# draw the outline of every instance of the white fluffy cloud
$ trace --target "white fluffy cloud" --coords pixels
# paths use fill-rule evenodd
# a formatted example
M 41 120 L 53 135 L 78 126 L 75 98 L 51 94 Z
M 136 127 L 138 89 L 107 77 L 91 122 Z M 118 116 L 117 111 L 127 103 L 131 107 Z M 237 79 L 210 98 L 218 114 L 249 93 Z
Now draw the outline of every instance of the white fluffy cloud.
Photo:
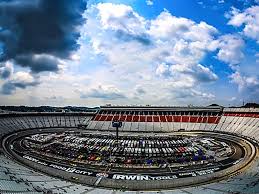
M 31 83 L 34 82 L 35 78 L 30 74 L 26 72 L 19 72 L 15 73 L 12 79 L 15 83 L 16 82 Z
M 212 34 L 217 33 L 217 29 L 212 26 L 211 26 L 204 22 L 196 23 L 193 21 L 189 19 L 180 17 L 176 17 L 172 15 L 167 11 L 163 11 L 156 19 L 152 20 L 151 19 L 151 23 L 149 33 L 155 37 L 159 39 L 164 39 L 168 40 L 169 37 L 172 37 L 174 39 L 184 39 L 184 40 L 193 42 L 197 41 L 202 42 L 201 48 L 202 48 L 206 49 L 210 43 L 205 41 L 208 40 L 212 40 L 213 38 Z
M 249 8 L 248 8 L 242 12 L 239 10 L 235 8 L 232 8 L 232 10 L 230 14 L 229 15 L 230 19 L 228 23 L 229 24 L 238 27 L 242 27 L 244 35 L 253 39 L 257 41 L 258 45 L 259 43 L 259 6 L 253 6 Z
M 104 3 L 100 3 L 89 8 L 84 15 L 88 20 L 82 33 L 85 39 L 89 40 L 94 54 L 103 58 L 103 63 L 107 67 L 106 78 L 102 77 L 103 69 L 101 73 L 95 72 L 96 81 L 100 81 L 103 85 L 110 83 L 120 90 L 124 92 L 124 96 L 131 98 L 137 97 L 133 94 L 141 93 L 145 97 L 151 96 L 159 90 L 166 95 L 173 96 L 183 87 L 186 88 L 196 87 L 204 83 L 213 82 L 218 79 L 217 75 L 210 69 L 200 64 L 200 62 L 207 53 L 216 49 L 214 41 L 218 32 L 214 27 L 209 25 L 204 22 L 196 23 L 190 19 L 175 17 L 165 10 L 155 18 L 151 20 L 145 19 L 137 13 L 129 6 L 121 4 Z M 200 88 L 197 88 L 193 95 L 201 96 L 199 92 Z M 174 95 L 172 95 L 172 87 L 174 90 Z M 157 101 L 161 99 L 161 96 L 156 99 Z M 186 69 L 180 72 L 180 68 Z M 120 80 L 119 83 L 114 80 Z M 188 93 L 187 89 L 184 93 Z
M 92 29 L 84 34 L 91 38 L 92 45 L 96 53 L 105 55 L 111 64 L 115 65 L 122 62 L 121 58 L 127 57 L 127 60 L 122 61 L 125 63 L 132 59 L 136 60 L 140 55 L 139 59 L 151 61 L 150 65 L 157 60 L 173 63 L 190 63 L 197 64 L 206 53 L 206 51 L 215 50 L 215 45 L 213 44 L 214 36 L 212 36 L 218 32 L 214 27 L 209 25 L 204 22 L 196 23 L 191 20 L 184 18 L 179 18 L 172 15 L 167 11 L 164 11 L 156 18 L 152 20 L 148 20 L 140 16 L 129 6 L 119 4 L 103 3 L 92 7 L 87 13 L 87 17 L 88 19 L 86 27 Z M 118 57 L 117 53 L 121 53 Z M 144 61 L 143 64 L 148 62 Z
M 230 76 L 232 82 L 236 84 L 237 84 L 240 94 L 244 100 L 251 101 L 258 102 L 259 90 L 259 78 L 258 76 L 246 75 L 238 71 L 237 71 Z
M 27 72 L 23 71 L 14 72 L 14 66 L 12 62 L 8 61 L 4 63 L 5 64 L 1 67 L 0 68 L 0 78 L 2 78 L 0 93 L 6 95 L 13 94 L 16 90 L 17 88 L 24 89 L 30 86 L 34 86 L 39 85 L 39 82 L 37 76 L 36 77 Z
M 146 4 L 150 6 L 152 6 L 154 4 L 153 0 L 146 0 Z
M 237 84 L 239 88 L 240 91 L 244 90 L 248 90 L 255 91 L 259 92 L 259 79 L 257 77 L 253 76 L 247 76 L 243 75 L 239 72 L 238 71 L 236 72 L 230 76 L 232 80 L 232 82 Z
M 246 60 L 246 63 L 242 63 L 234 69 L 236 71 L 230 76 L 231 82 L 237 85 L 240 93 L 246 99 L 250 99 L 258 101 L 255 96 L 259 96 L 259 81 L 258 74 L 256 71 L 255 65 L 258 63 L 257 54 L 255 54 L 255 63 L 251 62 L 250 60 Z M 239 9 L 234 8 L 226 15 L 229 20 L 228 24 L 238 28 L 236 29 L 242 29 L 241 35 L 245 36 L 254 40 L 259 44 L 259 6 L 253 6 L 248 8 L 243 11 L 237 10 Z M 244 42 L 239 38 L 234 38 L 234 39 L 227 37 L 226 41 L 223 40 L 222 49 L 222 55 L 220 51 L 218 55 L 219 60 L 221 57 L 223 61 L 228 62 L 232 61 L 238 64 L 244 56 L 241 51 L 240 48 L 244 47 Z M 225 46 L 230 47 L 229 52 L 225 52 L 224 49 Z M 224 47 L 224 42 L 226 43 Z
M 90 6 L 83 14 L 87 21 L 81 30 L 81 37 L 79 41 L 81 49 L 69 57 L 77 63 L 81 63 L 81 66 L 69 66 L 64 64 L 58 74 L 41 74 L 38 79 L 32 74 L 11 76 L 5 86 L 7 93 L 11 94 L 18 88 L 26 88 L 30 86 L 35 86 L 41 83 L 39 87 L 35 87 L 32 91 L 40 93 L 56 93 L 54 98 L 41 94 L 42 100 L 47 99 L 54 101 L 58 100 L 72 104 L 69 98 L 74 99 L 78 102 L 98 105 L 109 102 L 117 102 L 131 104 L 137 103 L 160 104 L 195 103 L 202 99 L 213 100 L 215 96 L 212 89 L 206 87 L 209 83 L 210 87 L 218 78 L 213 69 L 213 64 L 207 64 L 203 61 L 208 52 L 216 51 L 218 59 L 232 65 L 237 64 L 242 58 L 242 39 L 235 35 L 221 35 L 216 28 L 202 21 L 198 23 L 186 18 L 173 16 L 166 10 L 162 11 L 158 16 L 152 19 L 146 19 L 136 12 L 129 6 L 121 4 L 101 3 Z M 87 72 L 79 72 L 81 68 Z M 65 98 L 56 98 L 62 96 Z
M 83 98 L 97 98 L 109 100 L 114 100 L 118 99 L 125 98 L 125 96 L 119 89 L 112 85 L 99 85 L 97 86 L 89 89 L 85 91 L 80 90 L 78 91 L 80 94 L 82 99 Z
M 244 42 L 241 37 L 240 37 L 237 35 L 232 35 L 228 34 L 222 36 L 216 41 L 217 47 L 219 50 L 217 56 L 218 59 L 222 61 L 231 65 L 234 65 L 239 64 L 242 59 L 243 59 L 244 55 L 242 51 L 242 50 L 244 46 Z
M 206 82 L 204 83 L 215 81 L 218 79 L 217 75 L 210 70 L 209 68 L 205 67 L 200 64 L 198 64 L 198 65 L 193 68 L 192 68 L 189 66 L 179 65 L 175 65 L 171 66 L 171 72 L 173 75 L 178 73 L 182 73 L 182 74 L 191 76 L 196 82 L 197 83 L 201 83 Z
M 24 72 L 20 71 L 15 73 L 14 73 L 12 77 L 11 77 L 3 84 L 1 89 L 1 93 L 6 95 L 13 94 L 16 90 L 17 88 L 24 89 L 31 86 L 35 86 L 39 84 L 38 80 L 30 74 L 28 72 Z
M 169 65 L 165 64 L 166 63 L 162 63 L 158 65 L 156 69 L 156 75 L 163 77 L 171 76 L 169 75 L 171 74 Z
M 174 79 L 173 83 L 174 82 L 178 80 L 182 80 L 183 77 L 188 77 L 192 79 L 193 84 L 196 83 L 201 83 L 206 82 L 204 83 L 215 81 L 218 79 L 218 76 L 210 70 L 210 69 L 199 64 L 196 66 L 187 65 L 181 64 L 169 65 L 162 63 L 157 66 L 156 73 L 157 75 L 165 77 L 170 78 L 170 77 Z
M 256 88 L 258 79 L 255 75 L 245 74 L 241 63 L 245 57 L 242 51 L 244 44 L 240 34 L 223 34 L 211 25 L 203 21 L 197 22 L 190 19 L 174 16 L 167 9 L 151 19 L 146 19 L 128 5 L 108 3 L 100 3 L 98 4 L 90 4 L 84 14 L 86 21 L 85 25 L 81 28 L 81 36 L 79 40 L 80 50 L 73 53 L 68 57 L 74 61 L 61 61 L 57 58 L 48 61 L 58 60 L 59 64 L 56 68 L 55 73 L 47 73 L 42 67 L 50 69 L 56 66 L 39 63 L 35 66 L 29 66 L 24 62 L 24 66 L 14 70 L 12 64 L 0 64 L 0 84 L 2 88 L 2 93 L 13 94 L 15 90 L 18 95 L 9 95 L 4 99 L 18 97 L 25 98 L 37 96 L 41 103 L 52 102 L 61 105 L 67 104 L 98 105 L 110 102 L 129 104 L 172 104 L 201 103 L 205 100 L 214 100 L 216 92 L 215 88 L 219 88 L 216 82 L 221 77 L 214 72 L 217 64 L 207 64 L 207 54 L 211 53 L 217 59 L 229 65 L 236 72 L 230 78 L 233 83 L 239 86 L 241 92 L 247 88 Z M 229 24 L 242 28 L 245 35 L 257 41 L 257 12 L 254 7 L 243 12 L 236 10 L 231 11 Z M 33 55 L 33 60 L 50 58 L 47 56 L 39 56 Z M 151 5 L 153 1 L 147 0 L 146 3 Z M 219 71 L 221 76 L 223 71 Z
M 133 11 L 133 9 L 129 6 L 121 4 L 103 3 L 99 3 L 96 7 L 99 11 L 100 20 L 103 28 L 104 29 L 120 30 L 124 31 L 128 33 L 136 34 L 140 34 L 144 32 L 145 30 L 145 19 L 137 14 L 137 13 Z

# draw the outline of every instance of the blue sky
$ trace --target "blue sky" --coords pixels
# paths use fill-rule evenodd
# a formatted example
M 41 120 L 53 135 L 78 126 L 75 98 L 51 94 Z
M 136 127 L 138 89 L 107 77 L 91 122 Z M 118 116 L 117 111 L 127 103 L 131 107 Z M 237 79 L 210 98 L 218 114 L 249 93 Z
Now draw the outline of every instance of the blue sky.
M 0 20 L 0 77 L 0 97 L 2 105 L 77 105 L 94 106 L 110 103 L 116 105 L 187 105 L 191 104 L 200 106 L 215 103 L 227 106 L 232 105 L 242 105 L 243 101 L 259 103 L 259 0 L 211 0 L 207 1 L 197 0 L 176 0 L 172 1 L 164 0 L 89 0 L 86 6 L 85 1 L 58 0 L 56 4 L 49 0 L 32 1 L 26 4 L 20 0 L 0 1 L 0 15 L 4 17 L 7 12 L 11 13 L 6 20 Z M 36 14 L 40 21 L 26 17 L 31 14 Z M 51 14 L 46 13 L 52 13 L 52 18 L 55 22 L 47 22 Z M 52 4 L 53 10 L 48 10 L 50 6 L 38 6 Z M 24 18 L 24 22 L 20 22 L 20 17 Z

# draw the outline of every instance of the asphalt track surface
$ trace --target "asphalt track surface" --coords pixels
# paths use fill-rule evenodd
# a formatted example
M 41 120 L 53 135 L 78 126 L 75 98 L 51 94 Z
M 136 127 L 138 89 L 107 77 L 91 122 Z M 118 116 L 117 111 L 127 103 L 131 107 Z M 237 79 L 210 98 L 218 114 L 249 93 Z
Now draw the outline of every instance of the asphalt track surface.
M 28 150 L 23 147 L 20 140 L 25 136 L 33 134 L 42 133 L 48 133 L 68 131 L 68 129 L 32 129 L 34 130 L 29 130 L 15 133 L 5 138 L 3 145 L 5 150 L 9 155 L 9 156 L 19 160 L 20 163 L 27 159 L 21 159 L 23 156 L 29 156 L 37 159 L 40 161 L 64 167 L 68 169 L 75 169 L 83 171 L 91 172 L 93 173 L 91 178 L 94 179 L 95 186 L 97 185 L 98 179 L 96 175 L 100 173 L 108 174 L 107 178 L 111 178 L 115 175 L 137 175 L 142 174 L 151 176 L 164 177 L 170 177 L 174 175 L 178 175 L 178 178 L 183 178 L 189 177 L 194 178 L 191 172 L 198 171 L 204 171 L 212 169 L 216 172 L 217 171 L 223 171 L 234 165 L 236 161 L 237 162 L 245 156 L 246 150 L 241 144 L 237 143 L 236 144 L 237 140 L 235 136 L 226 135 L 222 136 L 223 135 L 213 133 L 211 136 L 220 140 L 224 141 L 228 141 L 231 145 L 235 147 L 236 151 L 231 157 L 224 160 L 219 163 L 212 164 L 208 165 L 200 165 L 190 166 L 182 169 L 169 167 L 163 168 L 122 168 L 110 166 L 101 166 L 89 165 L 77 163 L 77 167 L 69 165 L 69 161 L 59 160 L 41 155 L 36 155 L 38 154 L 28 152 Z M 61 176 L 65 179 L 71 180 L 71 177 L 76 177 L 79 175 L 75 173 L 71 173 L 67 176 Z M 183 174 L 183 176 L 179 177 L 179 174 Z M 18 159 L 17 155 L 19 155 L 20 159 Z M 56 169 L 52 169 L 54 173 Z M 50 166 L 46 168 L 51 168 Z M 73 129 L 73 131 L 77 129 Z M 59 170 L 57 170 L 58 174 Z

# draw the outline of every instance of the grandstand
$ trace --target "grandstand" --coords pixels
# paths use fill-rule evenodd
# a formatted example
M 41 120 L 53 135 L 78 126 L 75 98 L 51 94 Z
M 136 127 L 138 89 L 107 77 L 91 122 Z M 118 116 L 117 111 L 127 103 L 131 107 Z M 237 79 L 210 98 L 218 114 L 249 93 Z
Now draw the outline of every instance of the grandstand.
M 222 107 L 200 108 L 190 108 L 160 107 L 101 107 L 97 114 L 93 117 L 91 121 L 87 127 L 88 129 L 107 130 L 112 130 L 111 121 L 118 120 L 123 122 L 122 131 L 157 132 L 166 132 L 175 131 L 180 129 L 193 130 L 203 130 L 208 123 L 210 127 L 215 127 L 218 123 L 222 114 Z
M 95 113 L 12 113 L 8 114 L 4 113 L 0 113 L 0 125 L 1 137 L 14 132 L 30 129 L 57 128 L 66 128 L 70 129 L 79 127 L 88 130 L 103 132 L 112 131 L 116 130 L 112 126 L 111 121 L 118 120 L 124 122 L 120 132 L 165 133 L 182 130 L 187 131 L 208 131 L 221 132 L 235 134 L 249 138 L 258 146 L 259 138 L 259 108 L 233 108 L 211 107 L 121 107 L 103 106 Z M 122 191 L 87 186 L 58 179 L 41 173 L 15 162 L 7 156 L 2 153 L 0 156 L 0 193 L 99 193 L 119 193 Z M 253 193 L 255 194 L 259 192 L 259 160 L 257 157 L 255 162 L 247 169 L 242 173 L 219 182 L 192 187 L 158 191 L 153 192 L 149 191 L 146 193 L 188 193 L 192 194 L 205 193 L 211 193 L 215 194 L 226 193 Z M 129 191 L 129 193 L 138 193 L 138 191 Z

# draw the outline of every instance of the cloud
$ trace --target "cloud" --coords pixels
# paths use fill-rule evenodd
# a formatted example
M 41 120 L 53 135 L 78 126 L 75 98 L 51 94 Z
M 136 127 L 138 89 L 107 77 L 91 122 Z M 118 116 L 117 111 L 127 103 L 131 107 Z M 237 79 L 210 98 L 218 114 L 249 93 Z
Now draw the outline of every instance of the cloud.
M 146 65 L 155 65 L 165 63 L 175 64 L 180 63 L 197 65 L 207 52 L 215 49 L 211 44 L 215 38 L 214 35 L 218 32 L 214 27 L 209 25 L 204 22 L 196 23 L 189 19 L 172 16 L 168 11 L 164 11 L 155 18 L 151 20 L 147 20 L 138 14 L 129 6 L 120 4 L 104 3 L 100 3 L 87 10 L 85 16 L 87 19 L 86 27 L 88 30 L 84 33 L 85 39 L 89 39 L 95 54 L 104 56 L 109 64 L 119 67 L 125 65 L 127 70 L 130 68 L 146 68 Z M 115 12 L 112 10 L 118 10 Z
M 244 46 L 244 42 L 240 36 L 231 34 L 227 34 L 220 37 L 219 38 L 216 42 L 218 50 L 217 57 L 220 60 L 232 66 L 240 63 L 241 61 L 244 57 L 242 50 Z
M 116 35 L 115 36 L 119 39 L 125 41 L 125 42 L 134 41 L 138 42 L 144 45 L 148 45 L 152 44 L 152 42 L 148 36 L 147 34 L 143 34 L 137 35 L 128 33 L 121 30 L 117 30 L 119 31 L 116 31 Z
M 160 13 L 160 14 L 156 19 L 152 20 L 151 21 L 150 29 L 149 33 L 155 37 L 162 39 L 168 39 L 170 36 L 174 38 L 181 39 L 181 38 L 187 41 L 199 41 L 204 44 L 200 45 L 205 47 L 202 48 L 206 48 L 207 45 L 209 45 L 209 42 L 205 42 L 205 40 L 209 40 L 213 39 L 213 34 L 217 33 L 217 29 L 210 25 L 204 22 L 196 23 L 193 21 L 189 19 L 181 17 L 177 17 L 172 15 L 167 11 L 164 11 Z
M 153 0 L 146 0 L 146 4 L 149 6 L 152 6 L 154 4 Z
M 140 85 L 137 85 L 135 88 L 135 95 L 137 95 L 137 96 L 146 94 L 146 92 L 144 88 Z
M 13 67 L 12 63 L 11 63 L 7 61 L 2 68 L 1 66 L 0 69 L 0 78 L 5 79 L 7 79 L 12 76 L 13 72 Z
M 103 29 L 112 31 L 117 38 L 121 40 L 128 41 L 136 41 L 142 44 L 150 44 L 151 42 L 148 36 L 145 32 L 146 32 L 146 26 L 147 24 L 145 19 L 135 12 L 133 10 L 130 6 L 128 6 L 121 4 L 103 3 L 99 3 L 96 7 L 98 10 L 98 15 L 100 18 L 100 23 Z
M 27 87 L 39 85 L 39 82 L 33 76 L 26 72 L 18 72 L 13 75 L 12 79 L 9 80 L 2 85 L 1 92 L 2 94 L 7 95 L 13 94 L 16 90 L 18 88 L 22 89 L 26 89 Z
M 89 89 L 88 91 L 79 91 L 80 93 L 80 97 L 83 98 L 97 98 L 109 100 L 113 100 L 125 98 L 127 97 L 118 89 L 114 86 L 106 85 L 98 85 L 97 87 Z
M 232 82 L 237 84 L 239 88 L 240 91 L 247 90 L 254 91 L 258 91 L 259 93 L 259 79 L 257 77 L 253 76 L 247 76 L 243 75 L 239 72 L 238 71 L 234 73 L 230 76 Z
M 171 66 L 171 70 L 170 68 L 172 74 L 177 73 L 181 73 L 187 76 L 191 76 L 195 81 L 195 82 L 200 83 L 206 83 L 216 81 L 218 78 L 216 74 L 212 72 L 209 68 L 205 67 L 200 64 L 197 64 L 199 65 L 193 67 L 185 65 L 180 65 L 179 64 Z
M 257 76 L 253 76 L 245 75 L 245 74 L 238 71 L 237 71 L 230 76 L 231 82 L 237 84 L 239 91 L 239 92 L 242 96 L 242 98 L 247 100 L 249 101 L 253 101 L 259 103 L 259 98 L 258 100 L 259 92 L 259 77 Z
M 100 3 L 96 5 L 97 10 L 98 9 L 101 23 L 105 30 L 106 29 L 111 29 L 116 30 L 121 29 L 130 33 L 134 33 L 134 34 L 143 32 L 144 29 L 145 31 L 145 18 L 142 17 L 132 9 L 132 7 L 122 4 L 102 3 Z
M 208 68 L 203 66 L 200 64 L 198 64 L 196 68 L 196 72 L 198 73 L 192 73 L 196 78 L 198 81 L 199 82 L 212 82 L 217 80 L 218 78 L 219 77 Z
M 181 80 L 182 77 L 191 77 L 189 78 L 193 80 L 193 83 L 206 83 L 216 81 L 218 78 L 216 74 L 212 72 L 209 68 L 205 67 L 200 64 L 199 64 L 196 66 L 180 64 L 170 65 L 162 63 L 163 64 L 159 64 L 156 70 L 156 74 L 160 76 L 163 76 L 168 78 L 172 77 L 174 80 L 174 78 L 178 78 L 178 80 Z
M 86 30 L 82 29 L 82 40 L 89 40 L 87 47 L 93 56 L 98 58 L 103 67 L 94 73 L 91 86 L 97 82 L 105 85 L 109 83 L 125 94 L 126 99 L 130 102 L 135 100 L 136 96 L 147 99 L 150 103 L 158 103 L 163 101 L 162 96 L 155 96 L 158 90 L 166 96 L 172 96 L 184 89 L 188 90 L 195 89 L 196 93 L 192 93 L 199 98 L 200 85 L 215 82 L 218 78 L 212 69 L 200 64 L 208 52 L 216 50 L 215 42 L 218 32 L 216 28 L 204 22 L 197 23 L 189 19 L 174 16 L 164 9 L 158 16 L 152 19 L 145 19 L 137 13 L 129 6 L 120 4 L 104 3 L 90 6 L 86 11 L 84 15 L 86 22 L 85 26 Z M 89 91 L 84 95 L 84 97 L 89 96 Z M 96 99 L 101 95 L 93 95 Z M 179 68 L 183 68 L 182 72 Z M 94 85 L 90 87 L 96 88 Z M 172 102 L 171 98 L 168 102 Z
M 183 89 L 181 90 L 176 92 L 175 93 L 173 89 L 172 91 L 173 93 L 171 98 L 175 98 L 180 100 L 181 101 L 187 101 L 191 102 L 194 97 L 197 101 L 196 102 L 195 101 L 196 105 L 198 100 L 199 101 L 202 102 L 204 102 L 204 100 L 210 101 L 215 99 L 215 95 L 214 95 L 210 93 L 203 92 L 193 89 Z
M 53 56 L 49 55 L 44 55 L 44 54 L 42 55 L 20 55 L 15 58 L 16 63 L 22 66 L 23 67 L 28 67 L 31 69 L 32 73 L 38 73 L 46 71 L 52 72 L 56 72 L 60 69 L 59 68 L 58 64 L 60 63 L 58 59 Z
M 210 93 L 201 92 L 201 91 L 192 90 L 191 92 L 191 96 L 194 97 L 198 97 L 209 100 L 216 98 L 214 97 L 216 96 Z
M 171 75 L 169 74 L 171 74 L 169 65 L 165 64 L 166 63 L 162 63 L 158 65 L 156 69 L 156 75 L 157 75 L 161 77 L 167 77 Z
M 12 0 L 8 1 L 0 1 L 0 42 L 3 44 L 2 49 L 2 55 L 0 55 L 0 62 L 13 60 L 14 63 L 23 67 L 29 67 L 33 73 L 38 73 L 44 71 L 57 72 L 58 68 L 58 61 L 56 58 L 66 59 L 79 47 L 77 40 L 80 35 L 78 28 L 84 20 L 81 14 L 85 9 L 86 5 L 85 1 L 63 0 L 32 0 L 28 1 L 18 0 Z
M 215 82 L 219 77 L 208 68 L 200 64 L 196 66 L 181 64 L 169 65 L 171 64 L 159 64 L 155 72 L 160 76 L 165 77 L 165 80 L 160 84 L 163 84 L 165 91 L 163 93 L 169 101 L 178 100 L 183 103 L 190 102 L 196 103 L 204 99 L 209 100 L 213 100 L 215 97 L 215 95 L 209 92 L 204 92 L 196 86 L 206 83 Z
M 253 6 L 251 7 L 246 9 L 242 12 L 239 10 L 235 8 L 232 8 L 232 10 L 228 15 L 228 16 L 230 19 L 228 23 L 230 25 L 237 27 L 241 27 L 244 35 L 257 41 L 258 45 L 259 43 L 259 6 Z

